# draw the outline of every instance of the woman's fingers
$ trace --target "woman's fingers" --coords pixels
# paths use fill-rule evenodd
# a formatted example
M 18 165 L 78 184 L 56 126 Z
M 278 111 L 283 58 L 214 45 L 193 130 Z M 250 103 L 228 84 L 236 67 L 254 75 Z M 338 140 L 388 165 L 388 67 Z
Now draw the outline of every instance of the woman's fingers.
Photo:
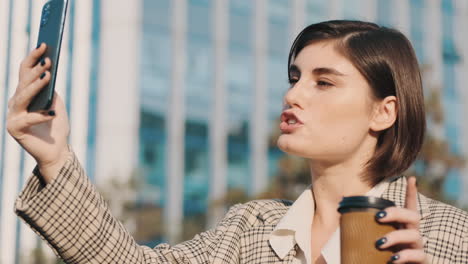
M 407 186 L 405 204 L 405 208 L 412 210 L 417 211 L 417 194 L 416 179 L 413 175 L 412 177 L 409 177 L 407 181 Z
M 376 220 L 382 223 L 396 223 L 401 224 L 402 229 L 391 232 L 376 241 L 376 247 L 382 249 L 386 249 L 397 246 L 404 249 L 392 256 L 389 263 L 424 263 L 425 259 L 425 254 L 423 250 L 423 242 L 419 230 L 420 215 L 417 208 L 417 190 L 415 177 L 410 177 L 407 182 L 407 187 L 404 208 L 394 207 L 390 207 L 376 214 Z
M 376 219 L 380 222 L 385 223 L 396 222 L 404 225 L 404 228 L 415 229 L 419 229 L 420 215 L 417 209 L 417 192 L 416 181 L 415 177 L 410 177 L 408 180 L 406 195 L 405 204 L 405 208 L 393 207 L 386 208 L 384 211 L 381 211 L 376 214 Z
M 376 241 L 377 248 L 384 249 L 398 245 L 409 245 L 410 248 L 423 248 L 423 243 L 419 231 L 415 229 L 402 229 L 400 230 L 393 231 L 387 234 L 383 237 Z
M 7 119 L 7 130 L 12 136 L 18 140 L 22 139 L 21 138 L 21 134 L 23 134 L 24 130 L 29 128 L 35 125 L 50 121 L 55 117 L 53 116 L 44 114 L 37 112 L 28 113 L 17 115 L 18 116 L 13 116 Z
M 398 264 L 403 263 L 426 263 L 427 260 L 424 251 L 421 249 L 405 249 L 393 255 L 389 261 L 392 263 Z
M 23 121 L 24 127 L 29 127 L 46 122 L 52 120 L 56 116 L 44 114 L 35 112 L 32 113 L 29 113 L 24 117 L 22 121 Z
M 38 79 L 44 72 L 50 69 L 51 65 L 51 60 L 48 58 L 44 58 L 35 66 L 31 69 L 28 71 L 24 71 L 24 74 L 20 77 L 18 86 L 18 90 L 22 90 L 23 89 L 31 83 Z
M 20 68 L 20 75 L 21 73 L 21 72 L 29 68 L 31 68 L 35 66 L 40 58 L 44 53 L 46 50 L 47 49 L 46 44 L 42 43 L 38 48 L 30 52 L 30 53 L 22 62 Z
M 43 87 L 47 85 L 50 80 L 50 72 L 46 71 L 41 74 L 36 80 L 22 90 L 19 90 L 11 100 L 11 103 L 9 103 L 9 107 L 10 107 L 12 111 L 21 111 L 25 110 L 32 100 L 39 92 Z
M 396 222 L 402 224 L 404 224 L 406 228 L 412 228 L 416 229 L 419 225 L 420 217 L 419 213 L 416 211 L 404 208 L 394 207 L 389 207 L 384 210 L 377 213 L 376 217 L 379 222 L 383 223 L 387 223 Z

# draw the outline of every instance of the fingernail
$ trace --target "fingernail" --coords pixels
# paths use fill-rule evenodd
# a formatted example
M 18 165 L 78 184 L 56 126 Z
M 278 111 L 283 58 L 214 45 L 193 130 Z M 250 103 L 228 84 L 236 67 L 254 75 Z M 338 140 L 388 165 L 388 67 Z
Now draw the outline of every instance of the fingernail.
M 375 216 L 377 220 L 384 218 L 387 214 L 386 211 L 382 211 L 384 210 L 377 212 Z
M 397 254 L 393 255 L 391 257 L 391 262 L 395 261 L 400 259 L 400 256 Z
M 36 49 L 39 49 L 41 47 L 42 43 L 41 43 L 37 45 Z
M 383 237 L 376 241 L 376 247 L 379 248 L 387 242 L 387 238 L 385 237 Z
M 43 79 L 46 75 L 45 71 L 44 73 L 41 74 L 40 79 Z
M 45 63 L 45 59 L 41 59 L 41 63 L 40 61 L 41 66 L 44 66 L 46 62 Z
M 55 116 L 56 114 L 54 110 L 50 110 L 48 113 L 49 116 Z

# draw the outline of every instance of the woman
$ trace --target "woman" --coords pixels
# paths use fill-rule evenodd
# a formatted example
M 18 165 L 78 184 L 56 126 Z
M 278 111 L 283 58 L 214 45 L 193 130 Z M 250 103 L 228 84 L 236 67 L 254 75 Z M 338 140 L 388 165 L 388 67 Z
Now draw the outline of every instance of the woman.
M 376 241 L 376 246 L 382 249 L 397 246 L 402 249 L 388 260 L 393 263 L 468 263 L 468 213 L 428 198 L 417 193 L 414 177 L 407 180 L 400 176 L 414 160 L 422 146 L 425 124 L 421 81 L 417 61 L 410 43 L 400 32 L 370 23 L 354 21 L 329 21 L 308 26 L 297 37 L 291 49 L 288 65 L 290 87 L 285 97 L 285 109 L 281 116 L 281 134 L 277 145 L 285 152 L 309 159 L 312 185 L 292 204 L 286 201 L 268 200 L 250 202 L 233 206 L 216 228 L 198 235 L 191 240 L 174 246 L 163 244 L 153 249 L 137 245 L 121 224 L 113 218 L 103 199 L 94 189 L 67 143 L 69 127 L 62 100 L 56 95 L 52 109 L 47 113 L 27 113 L 26 108 L 31 99 L 49 80 L 50 60 L 35 64 L 46 48 L 44 44 L 34 51 L 22 62 L 17 91 L 10 101 L 7 125 L 9 133 L 35 158 L 38 164 L 16 204 L 16 212 L 68 263 L 339 263 L 339 238 L 336 234 L 339 223 L 338 204 L 343 196 L 360 195 L 382 196 L 395 202 L 397 206 L 378 213 L 375 218 L 384 223 L 397 222 L 403 228 L 390 233 Z

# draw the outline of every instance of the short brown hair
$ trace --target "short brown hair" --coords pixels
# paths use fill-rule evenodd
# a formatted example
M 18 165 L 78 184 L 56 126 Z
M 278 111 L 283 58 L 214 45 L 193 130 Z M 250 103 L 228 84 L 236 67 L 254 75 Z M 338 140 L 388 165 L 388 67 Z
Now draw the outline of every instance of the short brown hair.
M 292 61 L 305 46 L 320 41 L 336 41 L 336 48 L 357 68 L 367 81 L 372 91 L 373 96 L 378 99 L 383 99 L 388 96 L 397 96 L 397 118 L 393 126 L 379 133 L 375 154 L 368 162 L 363 176 L 372 186 L 389 177 L 400 174 L 406 170 L 416 158 L 422 146 L 426 125 L 425 121 L 424 102 L 421 78 L 417 58 L 410 42 L 402 33 L 397 30 L 379 26 L 373 23 L 357 21 L 341 20 L 333 20 L 310 25 L 303 30 L 296 38 L 290 50 L 288 61 L 288 74 Z

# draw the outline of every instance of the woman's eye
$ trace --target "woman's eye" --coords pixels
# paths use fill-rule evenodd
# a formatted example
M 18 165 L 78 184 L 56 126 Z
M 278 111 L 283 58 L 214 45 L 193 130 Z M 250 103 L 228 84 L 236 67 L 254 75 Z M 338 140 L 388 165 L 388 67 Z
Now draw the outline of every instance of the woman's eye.
M 320 86 L 332 86 L 334 85 L 330 83 L 325 81 L 317 81 L 317 85 Z
M 288 82 L 289 82 L 290 85 L 292 85 L 298 82 L 299 80 L 296 78 L 289 78 Z

